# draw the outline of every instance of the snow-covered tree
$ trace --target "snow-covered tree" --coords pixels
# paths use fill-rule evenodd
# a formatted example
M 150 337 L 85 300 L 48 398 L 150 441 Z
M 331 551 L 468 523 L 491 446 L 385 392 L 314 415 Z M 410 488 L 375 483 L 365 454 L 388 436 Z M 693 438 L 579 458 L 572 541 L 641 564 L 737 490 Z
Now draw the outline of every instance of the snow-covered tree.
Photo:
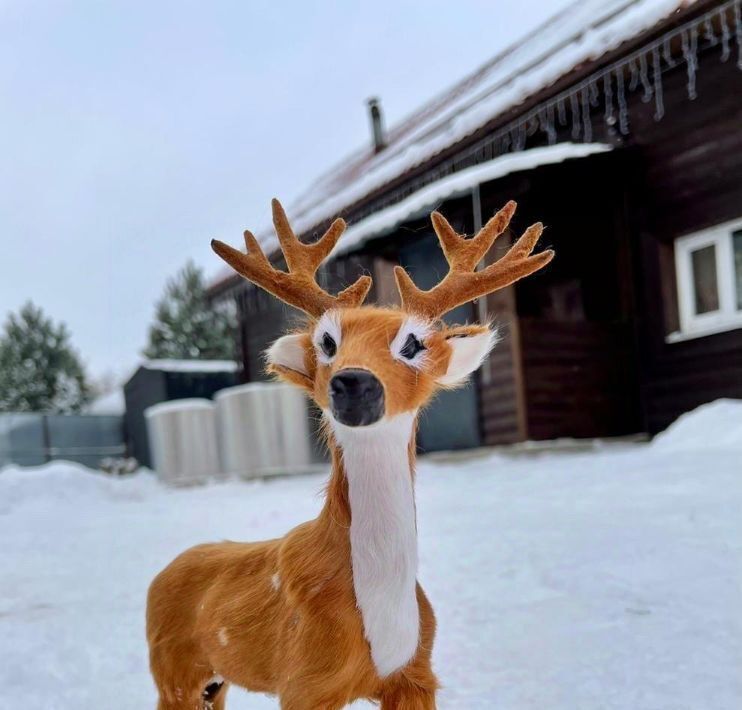
M 77 412 L 89 401 L 90 393 L 84 369 L 78 356 L 71 345 L 68 331 L 64 323 L 56 324 L 39 309 L 28 301 L 18 313 L 9 315 L 0 338 L 0 411 L 67 412 Z
M 234 311 L 225 306 L 214 306 L 207 301 L 203 273 L 193 262 L 188 262 L 182 270 L 167 283 L 164 295 L 156 305 L 155 321 L 149 330 L 149 342 L 143 353 L 147 358 L 186 359 L 235 359 L 235 318 Z

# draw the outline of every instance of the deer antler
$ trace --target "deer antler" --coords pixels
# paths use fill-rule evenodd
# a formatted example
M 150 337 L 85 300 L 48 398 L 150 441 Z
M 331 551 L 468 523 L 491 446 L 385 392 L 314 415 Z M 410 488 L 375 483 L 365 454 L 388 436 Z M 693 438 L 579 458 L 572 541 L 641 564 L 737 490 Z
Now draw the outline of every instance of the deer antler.
M 345 221 L 339 218 L 334 221 L 322 237 L 312 244 L 304 244 L 297 239 L 289 223 L 283 208 L 277 199 L 272 199 L 273 222 L 289 272 L 276 270 L 266 257 L 251 231 L 244 231 L 246 254 L 217 240 L 211 242 L 212 249 L 241 275 L 285 302 L 315 317 L 332 308 L 359 306 L 365 298 L 372 282 L 371 277 L 365 275 L 334 297 L 319 286 L 314 277 L 320 265 L 332 250 L 345 229 Z
M 438 318 L 456 307 L 511 284 L 548 264 L 555 254 L 551 249 L 535 255 L 531 254 L 543 230 L 541 222 L 531 225 L 503 257 L 480 271 L 476 271 L 477 265 L 489 250 L 496 238 L 505 231 L 516 209 L 516 202 L 510 201 L 493 217 L 487 222 L 477 235 L 470 239 L 458 234 L 438 211 L 431 214 L 431 220 L 449 266 L 449 271 L 442 281 L 428 291 L 418 289 L 406 271 L 400 266 L 395 267 L 396 282 L 401 297 L 403 309 L 433 319 Z

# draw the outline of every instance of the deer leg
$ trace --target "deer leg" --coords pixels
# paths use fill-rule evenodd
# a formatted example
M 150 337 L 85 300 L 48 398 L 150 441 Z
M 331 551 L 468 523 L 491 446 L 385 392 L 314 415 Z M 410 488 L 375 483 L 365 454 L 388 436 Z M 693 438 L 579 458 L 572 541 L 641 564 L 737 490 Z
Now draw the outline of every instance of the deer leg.
M 203 710 L 224 710 L 226 698 L 227 686 L 222 679 L 221 681 L 212 681 L 204 690 L 202 694 Z
M 397 684 L 383 691 L 381 699 L 381 710 L 436 710 L 435 689 L 420 687 L 406 682 Z

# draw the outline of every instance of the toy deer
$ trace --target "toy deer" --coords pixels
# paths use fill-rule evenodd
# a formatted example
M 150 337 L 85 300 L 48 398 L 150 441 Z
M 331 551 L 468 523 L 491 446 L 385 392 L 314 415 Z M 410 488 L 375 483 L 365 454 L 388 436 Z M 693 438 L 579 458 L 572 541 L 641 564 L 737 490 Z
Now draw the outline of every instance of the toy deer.
M 420 291 L 400 266 L 395 273 L 401 301 L 399 309 L 361 306 L 372 282 L 366 275 L 334 297 L 319 286 L 314 275 L 345 229 L 339 218 L 316 243 L 302 244 L 294 235 L 279 202 L 273 201 L 273 221 L 289 270 L 273 269 L 251 232 L 245 232 L 246 254 L 214 240 L 211 247 L 242 276 L 310 316 L 306 328 L 278 339 L 267 352 L 268 371 L 304 389 L 322 410 L 333 467 L 319 517 L 290 531 L 283 538 L 255 543 L 226 542 L 197 546 L 180 555 L 154 579 L 148 595 L 147 626 L 151 669 L 158 689 L 160 710 L 222 709 L 228 684 L 278 696 L 283 710 L 336 710 L 361 697 L 380 702 L 382 710 L 429 710 L 435 708 L 437 681 L 430 664 L 436 621 L 430 604 L 417 581 L 417 542 L 414 492 L 415 432 L 417 415 L 438 389 L 457 386 L 480 365 L 497 340 L 488 325 L 445 326 L 440 319 L 444 313 L 537 271 L 553 258 L 552 250 L 531 255 L 543 228 L 539 223 L 530 227 L 501 259 L 479 271 L 476 267 L 511 220 L 516 205 L 511 201 L 471 239 L 458 235 L 440 213 L 432 213 L 432 222 L 450 267 L 447 276 L 430 291 Z

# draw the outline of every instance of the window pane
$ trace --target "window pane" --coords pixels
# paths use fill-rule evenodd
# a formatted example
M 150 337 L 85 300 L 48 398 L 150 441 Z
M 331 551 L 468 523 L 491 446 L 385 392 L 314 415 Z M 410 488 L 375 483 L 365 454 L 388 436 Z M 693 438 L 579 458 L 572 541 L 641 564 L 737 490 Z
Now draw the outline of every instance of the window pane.
M 715 245 L 710 245 L 691 252 L 693 278 L 695 302 L 695 314 L 702 314 L 719 310 L 719 298 L 717 280 Z
M 738 310 L 742 310 L 742 230 L 739 230 L 733 233 L 734 265 L 735 270 L 736 292 L 736 305 Z

